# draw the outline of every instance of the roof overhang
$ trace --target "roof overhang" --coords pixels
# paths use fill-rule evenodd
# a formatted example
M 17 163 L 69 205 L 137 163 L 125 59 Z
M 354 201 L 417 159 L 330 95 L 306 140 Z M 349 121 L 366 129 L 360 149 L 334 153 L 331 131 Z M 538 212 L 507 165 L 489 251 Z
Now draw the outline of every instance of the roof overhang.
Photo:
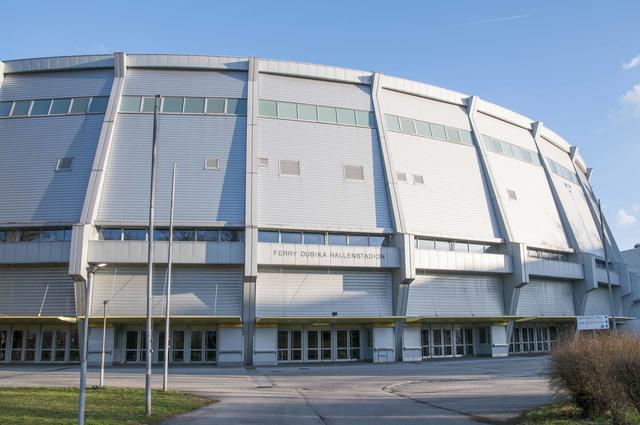
M 520 316 L 482 316 L 460 317 L 448 316 L 450 317 L 436 316 L 419 316 L 417 317 L 407 317 L 406 320 L 407 324 L 432 323 L 501 323 L 510 321 L 514 321 L 522 317 Z
M 46 323 L 53 324 L 76 323 L 77 320 L 76 317 L 62 316 L 0 316 L 0 324 L 5 323 L 33 324 L 39 324 Z
M 291 316 L 284 316 L 280 317 L 260 317 L 256 318 L 256 323 L 260 325 L 287 325 L 291 324 L 302 325 L 318 325 L 316 326 L 335 324 L 392 324 L 406 319 L 401 316 L 349 316 L 299 316 L 295 317 Z
M 242 320 L 241 316 L 195 316 L 181 315 L 179 316 L 170 316 L 170 321 L 175 324 L 203 324 L 242 325 Z M 107 324 L 144 324 L 146 321 L 146 316 L 107 316 Z M 101 324 L 104 320 L 103 316 L 96 315 L 90 317 L 90 324 L 92 325 Z M 153 316 L 152 320 L 156 323 L 164 323 L 165 319 L 165 316 Z M 83 316 L 78 319 L 83 319 Z

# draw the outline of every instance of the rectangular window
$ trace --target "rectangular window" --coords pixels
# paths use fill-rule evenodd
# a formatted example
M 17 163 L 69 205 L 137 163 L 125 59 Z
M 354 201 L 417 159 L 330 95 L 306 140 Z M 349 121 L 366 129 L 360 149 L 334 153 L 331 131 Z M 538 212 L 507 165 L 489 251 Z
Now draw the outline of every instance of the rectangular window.
M 414 184 L 423 185 L 424 183 L 424 177 L 421 175 L 413 175 L 413 182 Z
M 244 238 L 244 232 L 241 230 L 221 230 L 220 233 L 220 241 L 223 242 L 242 242 Z
M 154 228 L 154 232 L 153 236 L 155 241 L 169 241 L 170 237 L 170 234 L 169 229 L 162 229 Z
M 284 243 L 293 244 L 301 244 L 302 242 L 302 233 L 298 232 L 280 232 L 280 237 L 281 243 L 286 244 Z
M 271 117 L 277 117 L 277 106 L 276 101 L 268 100 L 258 100 L 258 109 L 259 115 Z
M 435 139 L 445 141 L 447 140 L 446 134 L 444 126 L 438 124 L 430 123 L 430 128 L 432 136 Z
M 14 102 L 0 102 L 0 117 L 8 117 L 10 113 L 12 107 L 12 103 Z
M 309 121 L 318 121 L 317 107 L 315 105 L 299 104 L 297 106 L 297 114 L 299 119 Z
M 247 115 L 247 99 L 227 99 L 226 104 L 226 113 L 232 115 Z
M 324 233 L 305 232 L 303 235 L 304 239 L 304 244 L 309 244 L 324 245 L 325 243 L 325 237 Z
M 120 101 L 120 105 L 119 112 L 140 112 L 140 106 L 141 98 L 138 96 L 122 96 Z M 55 106 L 55 99 L 54 104 Z
M 50 106 L 51 106 L 51 99 L 44 99 L 40 100 L 35 100 L 32 107 L 30 114 L 32 116 L 37 116 L 48 115 Z
M 52 242 L 55 241 L 62 241 L 64 238 L 64 229 L 44 229 L 42 232 L 42 241 Z
M 375 118 L 373 112 L 356 110 L 355 113 L 356 119 L 356 123 L 358 126 L 374 128 L 375 124 Z
M 4 230 L 0 230 L 0 242 L 15 242 L 17 241 L 17 237 L 18 235 L 17 230 L 12 230 L 6 229 Z
M 460 138 L 461 143 L 469 145 L 471 145 L 473 144 L 472 139 L 471 132 L 464 130 L 460 130 Z
M 109 97 L 105 96 L 100 96 L 98 97 L 92 97 L 90 105 L 88 111 L 90 113 L 105 113 L 107 108 Z
M 176 241 L 195 241 L 195 230 L 193 229 L 174 229 L 173 234 L 173 240 Z
M 337 120 L 339 124 L 348 125 L 356 125 L 355 111 L 350 109 L 337 108 Z
M 146 239 L 146 229 L 124 228 L 123 231 L 123 240 L 141 241 L 145 241 Z
M 364 181 L 364 174 L 363 167 L 361 166 L 349 165 L 345 165 L 344 168 L 344 175 L 345 179 L 350 180 L 355 180 Z
M 205 159 L 204 168 L 208 170 L 218 170 L 219 168 L 219 160 L 220 159 L 216 158 L 209 157 Z
M 169 113 L 182 113 L 183 109 L 184 97 L 164 97 L 162 104 L 162 112 Z
M 418 248 L 421 249 L 435 250 L 436 249 L 435 242 L 434 240 L 424 239 L 418 239 Z
M 300 176 L 300 165 L 299 161 L 291 160 L 280 160 L 280 175 Z
M 279 232 L 277 231 L 273 231 L 259 230 L 258 235 L 258 242 L 267 243 L 279 243 Z
M 295 103 L 281 102 L 277 102 L 278 116 L 279 118 L 292 119 L 298 119 L 297 109 L 297 105 Z
M 423 137 L 432 137 L 429 125 L 427 122 L 417 121 L 415 121 L 416 134 Z
M 407 181 L 407 177 L 406 173 L 402 172 L 398 172 L 397 175 L 397 180 L 402 182 L 406 182 Z
M 16 101 L 15 103 L 14 101 L 14 106 L 12 111 L 10 115 L 14 117 L 19 116 L 27 116 L 32 102 L 30 101 Z
M 378 236 L 373 235 L 369 236 L 369 246 L 378 247 L 386 247 L 389 245 L 387 236 Z
M 214 242 L 218 241 L 219 237 L 219 233 L 218 230 L 214 229 L 197 229 L 196 233 L 196 237 L 197 241 L 201 241 Z
M 122 238 L 122 229 L 120 228 L 101 228 L 100 231 L 99 235 L 101 240 L 121 240 Z
M 464 242 L 454 242 L 454 250 L 457 252 L 468 252 L 469 250 L 468 244 Z
M 142 100 L 142 105 L 141 112 L 146 113 L 152 113 L 154 112 L 155 104 L 155 98 L 153 97 L 143 97 Z
M 83 114 L 87 112 L 89 104 L 90 98 L 74 98 L 71 106 L 70 113 L 73 114 Z
M 215 98 L 207 98 L 206 103 L 206 114 L 224 114 L 225 108 L 225 99 Z
M 267 158 L 262 157 L 258 159 L 258 165 L 261 167 L 268 167 L 269 163 L 269 159 Z
M 40 241 L 41 239 L 41 233 L 42 233 L 40 229 L 22 229 L 20 232 L 20 241 L 23 242 Z
M 441 251 L 453 251 L 451 243 L 448 241 L 444 241 L 436 240 L 435 242 L 435 246 L 436 250 Z
M 458 143 L 461 142 L 460 134 L 458 129 L 451 127 L 446 127 L 447 140 Z
M 200 114 L 204 113 L 205 100 L 204 98 L 190 97 L 186 97 L 184 104 L 184 113 Z
M 73 158 L 68 157 L 66 158 L 58 158 L 56 165 L 56 171 L 67 171 L 72 169 Z
M 339 234 L 329 233 L 328 238 L 328 244 L 331 245 L 336 245 L 343 246 L 347 245 L 347 235 L 345 234 Z
M 366 246 L 370 245 L 368 240 L 370 238 L 366 235 L 349 235 L 348 238 L 348 245 L 353 246 Z
M 400 131 L 400 127 L 399 120 L 397 116 L 389 115 L 385 115 L 385 120 L 388 130 L 393 131 Z
M 317 107 L 318 111 L 318 121 L 328 123 L 335 123 L 337 122 L 336 113 L 336 108 L 323 106 L 319 106 Z
M 486 248 L 484 244 L 476 243 L 470 243 L 468 244 L 469 248 L 469 252 L 472 253 L 484 253 L 486 250 Z
M 52 101 L 52 105 L 49 113 L 50 115 L 63 114 L 67 114 L 71 103 L 71 99 L 70 98 L 66 98 L 64 99 L 55 99 Z
M 404 133 L 411 134 L 416 134 L 416 131 L 413 120 L 401 117 L 399 120 L 400 122 L 401 131 Z

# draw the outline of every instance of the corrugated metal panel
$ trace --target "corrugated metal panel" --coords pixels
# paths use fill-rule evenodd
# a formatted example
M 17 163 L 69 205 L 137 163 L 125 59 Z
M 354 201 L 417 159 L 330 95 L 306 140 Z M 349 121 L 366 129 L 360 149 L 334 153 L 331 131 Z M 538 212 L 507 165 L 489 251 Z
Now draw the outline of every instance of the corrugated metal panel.
M 165 96 L 225 97 L 238 98 L 247 97 L 247 73 L 239 71 L 218 71 L 184 70 L 138 69 L 129 69 L 125 81 L 123 95 L 152 95 L 159 94 Z
M 259 98 L 266 99 L 332 106 L 365 110 L 372 110 L 371 88 L 369 86 L 326 81 L 268 74 L 260 74 L 259 91 Z
M 101 55 L 60 56 L 54 57 L 35 58 L 12 60 L 4 62 L 5 66 L 4 72 L 8 74 L 13 73 L 43 71 L 50 70 L 92 68 L 113 68 L 113 54 L 103 54 Z
M 472 147 L 437 141 L 414 136 L 396 133 L 389 133 L 388 138 L 392 153 L 394 175 L 403 171 L 408 177 L 406 182 L 398 182 L 397 186 L 408 231 L 412 233 L 456 238 L 492 239 L 501 237 L 487 188 L 480 168 L 477 151 Z M 412 184 L 412 175 L 424 176 L 425 185 Z
M 0 269 L 0 316 L 75 316 L 75 300 L 74 285 L 66 268 L 32 268 L 6 268 Z
M 585 315 L 611 315 L 611 308 L 609 299 L 608 288 L 604 287 L 605 288 L 601 287 L 587 293 L 586 296 L 587 297 L 585 311 Z
M 381 76 L 381 83 L 383 87 L 403 92 L 414 93 L 417 95 L 440 100 L 450 103 L 461 105 L 466 105 L 468 95 L 432 85 L 382 74 Z
M 174 267 L 172 279 L 171 314 L 176 315 L 201 316 L 240 316 L 242 312 L 242 270 L 237 268 Z M 94 280 L 92 307 L 92 316 L 102 316 L 103 300 L 109 300 L 108 316 L 144 316 L 146 312 L 146 291 L 147 271 L 145 267 L 123 266 L 106 268 L 97 273 Z M 153 315 L 164 315 L 165 296 L 166 290 L 165 281 L 166 267 L 157 267 L 154 272 L 153 293 Z
M 531 132 L 530 131 L 490 116 L 482 113 L 476 113 L 476 121 L 480 131 L 482 133 L 524 148 L 528 149 L 535 152 L 537 149 Z
M 536 280 L 532 279 L 529 283 L 520 289 L 517 308 L 517 315 L 535 316 L 575 316 L 575 310 L 573 294 L 573 286 L 571 282 L 564 281 L 544 280 Z
M 248 70 L 248 58 L 244 57 L 222 56 L 187 55 L 165 54 L 127 54 L 127 64 L 128 68 L 135 67 L 162 68 L 192 68 L 225 69 L 244 70 Z
M 256 293 L 256 317 L 312 316 L 331 316 L 334 311 L 340 316 L 388 316 L 392 315 L 391 280 L 391 273 L 387 272 L 328 271 L 306 270 L 307 271 L 273 272 L 260 272 L 257 280 Z
M 274 60 L 261 58 L 258 62 L 260 72 L 268 72 L 278 74 L 284 74 L 315 78 L 327 80 L 333 80 L 358 83 L 371 84 L 371 72 L 357 70 L 338 67 L 325 65 L 303 63 L 290 61 Z
M 417 276 L 415 280 L 410 284 L 407 311 L 407 316 L 417 317 L 422 316 L 460 317 L 481 316 L 504 316 L 503 283 L 501 278 L 497 276 L 438 274 L 423 274 Z
M 406 94 L 390 90 L 383 90 L 380 100 L 385 114 L 391 114 L 439 124 L 451 126 L 467 130 L 471 130 L 469 119 L 464 107 L 452 104 Z
M 81 213 L 99 134 L 104 116 L 98 115 L 12 119 L 0 120 L 0 196 L 0 222 L 11 222 L 26 223 L 32 221 L 48 221 L 76 223 Z M 58 157 L 73 157 L 72 171 L 55 172 Z
M 384 172 L 376 130 L 345 126 L 261 118 L 259 122 L 259 156 L 270 159 L 269 167 L 259 167 L 258 192 L 258 223 L 263 226 L 295 225 L 321 228 L 349 227 L 362 229 L 392 228 L 388 206 Z M 300 160 L 301 177 L 279 176 L 278 163 L 280 159 Z M 364 166 L 365 181 L 345 181 L 344 176 L 344 164 Z
M 213 116 L 161 115 L 159 121 L 157 179 L 156 219 L 168 221 L 169 217 L 171 176 L 173 162 L 179 163 L 176 185 L 175 221 L 222 222 L 240 225 L 244 222 L 244 206 L 246 122 L 245 117 Z M 144 114 L 121 114 L 117 123 L 108 164 L 103 192 L 97 221 L 120 222 L 147 220 L 150 168 L 152 116 Z M 219 158 L 219 170 L 204 170 L 204 162 L 207 157 Z
M 503 204 L 515 241 L 542 248 L 568 250 L 569 246 L 543 168 L 492 152 L 487 152 L 488 161 L 497 184 L 498 194 L 503 200 Z M 517 200 L 510 199 L 507 190 L 516 192 Z
M 113 80 L 113 69 L 94 70 L 13 74 L 6 75 L 0 87 L 0 100 L 9 100 L 43 98 L 88 96 L 109 96 Z

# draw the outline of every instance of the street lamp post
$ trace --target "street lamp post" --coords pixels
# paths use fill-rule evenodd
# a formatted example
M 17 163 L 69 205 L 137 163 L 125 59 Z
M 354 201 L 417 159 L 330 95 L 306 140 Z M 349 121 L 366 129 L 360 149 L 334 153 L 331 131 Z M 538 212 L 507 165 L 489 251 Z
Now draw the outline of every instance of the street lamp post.
M 103 300 L 103 326 L 102 339 L 101 358 L 99 387 L 104 387 L 104 370 L 105 356 L 106 334 L 107 310 L 108 300 Z
M 81 362 L 80 385 L 78 420 L 78 425 L 84 425 L 85 413 L 86 384 L 87 370 L 88 347 L 89 327 L 89 321 L 90 307 L 94 273 L 100 268 L 106 266 L 105 262 L 88 267 L 88 276 L 86 282 L 84 294 L 84 307 L 83 336 L 81 349 Z

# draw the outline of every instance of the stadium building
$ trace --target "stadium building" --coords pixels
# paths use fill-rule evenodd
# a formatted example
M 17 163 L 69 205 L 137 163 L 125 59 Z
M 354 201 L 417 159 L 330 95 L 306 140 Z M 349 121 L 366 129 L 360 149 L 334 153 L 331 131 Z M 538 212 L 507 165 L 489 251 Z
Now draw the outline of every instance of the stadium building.
M 172 164 L 178 163 L 173 257 L 171 363 L 274 365 L 293 362 L 377 361 L 415 361 L 454 356 L 502 356 L 549 351 L 562 328 L 573 324 L 577 315 L 614 315 L 623 326 L 638 298 L 637 275 L 630 273 L 605 223 L 614 305 L 609 298 L 597 203 L 589 183 L 590 171 L 577 148 L 537 121 L 473 96 L 386 75 L 327 66 L 255 58 L 114 53 L 106 55 L 57 57 L 0 62 L 0 362 L 73 362 L 78 360 L 78 322 L 90 317 L 89 361 L 98 361 L 104 314 L 106 318 L 107 364 L 139 363 L 145 360 L 146 266 L 154 95 L 160 95 L 156 206 L 153 361 L 162 361 Z M 84 293 L 90 294 L 90 311 L 84 312 Z

